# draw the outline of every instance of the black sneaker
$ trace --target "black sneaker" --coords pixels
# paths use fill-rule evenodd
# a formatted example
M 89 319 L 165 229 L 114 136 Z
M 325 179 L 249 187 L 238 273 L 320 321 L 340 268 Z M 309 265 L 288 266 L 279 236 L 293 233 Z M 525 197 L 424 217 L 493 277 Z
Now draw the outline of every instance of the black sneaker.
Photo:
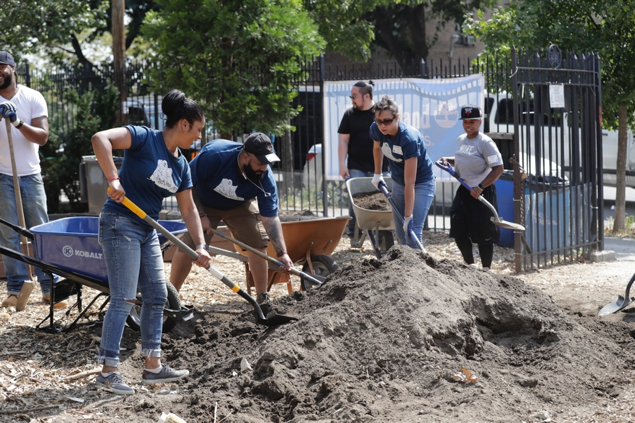
M 107 376 L 103 376 L 101 372 L 100 372 L 95 381 L 99 385 L 105 389 L 116 394 L 123 395 L 131 395 L 135 393 L 135 390 L 127 385 L 124 381 L 123 378 L 119 372 L 112 372 Z
M 173 369 L 166 364 L 162 364 L 161 371 L 158 373 L 152 373 L 144 370 L 142 377 L 143 384 L 153 384 L 158 383 L 173 382 L 185 377 L 189 375 L 189 370 L 177 370 Z

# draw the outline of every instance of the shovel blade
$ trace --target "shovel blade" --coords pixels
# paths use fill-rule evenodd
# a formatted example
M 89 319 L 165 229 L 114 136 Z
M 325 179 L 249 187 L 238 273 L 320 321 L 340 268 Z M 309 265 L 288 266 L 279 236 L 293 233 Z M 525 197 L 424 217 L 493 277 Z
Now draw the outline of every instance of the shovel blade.
M 519 224 L 512 222 L 508 222 L 499 217 L 497 220 L 495 217 L 492 217 L 491 220 L 493 223 L 501 227 L 514 230 L 525 231 L 525 227 Z
M 289 316 L 274 314 L 276 313 L 271 313 L 264 319 L 257 317 L 257 323 L 272 327 L 273 326 L 277 326 L 290 323 L 298 320 L 298 318 Z
M 276 326 L 290 323 L 298 320 L 298 318 L 279 314 L 269 305 L 260 305 L 264 318 L 260 316 L 257 310 L 254 310 L 254 315 L 258 324 L 262 324 L 268 326 Z
M 599 312 L 599 316 L 602 316 L 615 313 L 623 309 L 631 303 L 631 299 L 626 300 L 623 296 L 619 295 L 617 299 L 603 307 Z

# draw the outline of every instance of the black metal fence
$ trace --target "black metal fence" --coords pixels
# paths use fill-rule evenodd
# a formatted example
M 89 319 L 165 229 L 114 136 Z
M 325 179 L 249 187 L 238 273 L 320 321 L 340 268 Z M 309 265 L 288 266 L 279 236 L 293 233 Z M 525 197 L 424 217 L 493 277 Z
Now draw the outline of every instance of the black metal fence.
M 539 109 L 546 107 L 544 102 L 546 82 L 519 81 L 528 73 L 509 56 L 484 60 L 397 63 L 393 61 L 383 62 L 327 64 L 322 57 L 305 61 L 306 80 L 297 82 L 297 96 L 293 103 L 303 109 L 292 121 L 295 131 L 273 140 L 282 161 L 274 167 L 279 187 L 280 209 L 288 214 L 308 213 L 324 216 L 348 215 L 349 198 L 343 181 L 324 180 L 324 161 L 318 165 L 309 165 L 320 153 L 325 138 L 323 120 L 323 89 L 325 81 L 350 80 L 374 80 L 412 77 L 433 79 L 465 76 L 478 73 L 484 75 L 486 87 L 485 113 L 487 117 L 484 130 L 492 135 L 504 156 L 506 169 L 512 169 L 510 158 L 522 159 L 521 153 L 533 157 L 534 163 L 525 162 L 525 168 L 533 172 L 542 172 L 543 160 L 558 163 L 562 159 L 560 174 L 570 175 L 571 187 L 579 174 L 588 175 L 602 168 L 596 159 L 602 152 L 597 150 L 593 159 L 583 152 L 588 146 L 588 133 L 598 127 L 587 127 L 597 116 L 597 106 L 586 92 L 573 95 L 580 86 L 568 91 L 569 105 L 587 99 L 582 108 L 567 115 L 580 117 L 571 121 L 561 118 L 556 122 L 557 112 Z M 556 208 L 552 220 L 560 220 L 563 212 L 572 214 L 564 225 L 578 225 L 573 233 L 550 235 L 546 233 L 548 225 L 539 225 L 543 234 L 512 235 L 517 257 L 533 257 L 524 261 L 523 267 L 552 263 L 554 255 L 545 251 L 555 249 L 556 262 L 575 259 L 577 254 L 601 246 L 601 232 L 598 228 L 597 212 L 591 216 L 572 216 L 579 208 L 578 200 L 598 208 L 598 185 L 601 192 L 601 179 L 584 176 L 585 192 L 568 195 L 572 202 L 562 210 Z M 74 67 L 36 71 L 27 64 L 18 68 L 19 82 L 41 91 L 48 103 L 51 131 L 69 128 L 74 115 L 73 106 L 65 101 L 64 93 L 69 89 L 85 90 L 102 89 L 114 80 L 112 66 Z M 162 128 L 160 93 L 149 92 L 146 77 L 149 63 L 127 64 L 125 103 L 121 104 L 122 122 L 147 125 L 158 129 Z M 434 231 L 448 231 L 449 227 L 447 202 L 434 200 L 427 227 Z M 520 181 L 514 180 L 514 218 L 522 223 L 527 219 L 521 204 Z M 576 155 L 565 162 L 563 156 L 548 156 L 545 145 L 571 145 L 569 151 Z M 595 71 L 580 67 L 577 63 L 569 62 L 571 69 L 568 77 L 581 74 L 591 77 Z M 453 188 L 443 186 L 437 189 L 437 198 L 451 197 Z M 209 122 L 202 143 L 217 137 L 213 129 L 213 122 Z M 586 128 L 584 132 L 568 131 L 564 139 L 564 127 Z M 561 135 L 548 135 L 549 128 L 562 127 Z M 536 76 L 543 72 L 536 68 L 546 65 L 544 61 L 529 74 Z M 537 113 L 544 113 L 546 120 L 532 119 Z M 178 209 L 174 203 L 167 200 L 164 207 Z M 92 155 L 92 151 L 80 151 L 78 155 Z M 517 61 L 535 60 L 539 55 Z M 555 142 L 545 144 L 546 139 Z

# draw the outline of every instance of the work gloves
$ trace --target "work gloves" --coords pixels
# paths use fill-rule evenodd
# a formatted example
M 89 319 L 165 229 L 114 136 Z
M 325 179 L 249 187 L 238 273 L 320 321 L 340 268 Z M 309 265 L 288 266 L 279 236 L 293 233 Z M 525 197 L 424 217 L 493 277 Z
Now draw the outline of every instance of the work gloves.
M 15 127 L 21 126 L 21 120 L 17 116 L 17 110 L 15 104 L 9 101 L 0 103 L 0 117 L 8 119 Z
M 385 184 L 382 174 L 374 174 L 373 178 L 372 178 L 371 182 L 375 187 L 375 188 L 379 190 L 379 185 L 380 183 L 384 183 Z
M 413 229 L 412 215 L 408 217 L 405 217 L 403 223 L 403 230 L 406 235 L 406 236 L 410 236 L 410 234 Z

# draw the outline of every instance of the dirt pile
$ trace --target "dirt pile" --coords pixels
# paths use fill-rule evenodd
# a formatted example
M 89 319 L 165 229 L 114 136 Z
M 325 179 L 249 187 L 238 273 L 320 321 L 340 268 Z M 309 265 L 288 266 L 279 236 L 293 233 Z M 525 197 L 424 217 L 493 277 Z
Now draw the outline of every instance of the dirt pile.
M 354 194 L 353 195 L 353 200 L 355 205 L 359 207 L 367 210 L 382 211 L 390 211 L 391 208 L 385 195 L 381 192 L 363 192 Z
M 306 421 L 407 422 L 503 422 L 561 417 L 616 394 L 616 386 L 630 382 L 622 370 L 630 363 L 605 357 L 620 357 L 620 346 L 589 331 L 564 314 L 550 298 L 513 277 L 481 272 L 453 261 L 438 261 L 409 249 L 396 246 L 380 261 L 372 259 L 341 267 L 320 289 L 295 293 L 276 302 L 278 311 L 300 317 L 299 322 L 270 329 L 250 323 L 246 306 L 197 315 L 197 321 L 166 335 L 164 349 L 168 363 L 192 369 L 192 377 L 180 386 L 178 399 L 134 396 L 133 415 L 152 419 L 160 411 L 169 410 L 192 422 L 226 418 L 225 422 L 302 422 Z

